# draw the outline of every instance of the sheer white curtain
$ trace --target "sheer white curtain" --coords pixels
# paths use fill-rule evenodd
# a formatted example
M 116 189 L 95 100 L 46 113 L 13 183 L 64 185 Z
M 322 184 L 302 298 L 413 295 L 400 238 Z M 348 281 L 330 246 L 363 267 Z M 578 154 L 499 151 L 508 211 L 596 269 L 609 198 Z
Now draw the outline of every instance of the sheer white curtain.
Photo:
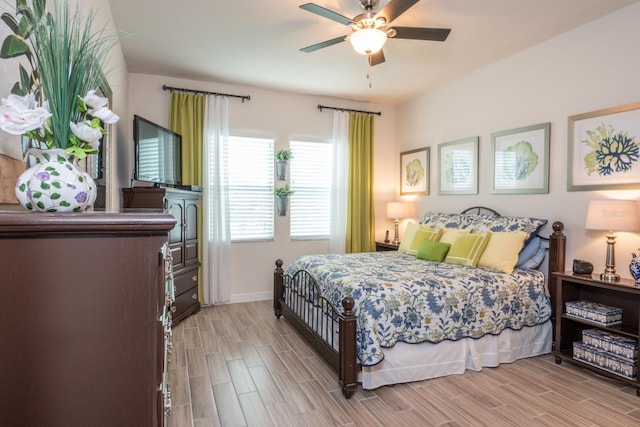
M 204 144 L 203 153 L 204 157 L 203 202 L 203 233 L 205 241 L 203 247 L 203 303 L 207 305 L 228 302 L 230 298 L 231 277 L 230 260 L 230 252 L 231 244 L 230 235 L 229 216 L 227 154 L 229 137 L 228 124 L 228 97 L 209 95 L 206 102 L 204 128 Z
M 349 128 L 349 113 L 335 110 L 333 116 L 333 166 L 331 196 L 331 218 L 330 241 L 330 253 L 344 253 L 346 246 L 346 227 L 347 205 L 348 150 Z

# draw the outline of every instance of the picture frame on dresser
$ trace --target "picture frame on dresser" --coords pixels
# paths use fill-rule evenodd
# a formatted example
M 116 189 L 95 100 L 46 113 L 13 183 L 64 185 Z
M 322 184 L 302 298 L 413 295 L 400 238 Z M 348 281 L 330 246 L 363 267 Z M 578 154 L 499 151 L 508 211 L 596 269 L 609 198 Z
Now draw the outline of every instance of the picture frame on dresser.
M 476 136 L 443 143 L 438 145 L 438 195 L 454 195 L 459 194 L 463 195 L 478 194 L 478 148 L 479 138 Z
M 571 116 L 568 119 L 568 148 L 567 191 L 581 191 L 635 189 L 640 181 L 640 103 L 633 103 Z
M 491 194 L 524 194 L 549 193 L 549 165 L 550 122 L 518 128 L 495 132 L 491 136 L 491 161 L 492 165 Z

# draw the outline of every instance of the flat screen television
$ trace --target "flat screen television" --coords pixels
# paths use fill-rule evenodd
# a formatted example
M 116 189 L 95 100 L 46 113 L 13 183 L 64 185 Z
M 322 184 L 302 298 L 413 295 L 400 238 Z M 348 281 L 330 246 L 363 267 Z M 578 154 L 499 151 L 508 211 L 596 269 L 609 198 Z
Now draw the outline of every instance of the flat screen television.
M 134 179 L 139 181 L 150 182 L 156 186 L 167 185 L 181 185 L 181 135 L 154 123 L 135 114 L 134 119 L 135 164 Z

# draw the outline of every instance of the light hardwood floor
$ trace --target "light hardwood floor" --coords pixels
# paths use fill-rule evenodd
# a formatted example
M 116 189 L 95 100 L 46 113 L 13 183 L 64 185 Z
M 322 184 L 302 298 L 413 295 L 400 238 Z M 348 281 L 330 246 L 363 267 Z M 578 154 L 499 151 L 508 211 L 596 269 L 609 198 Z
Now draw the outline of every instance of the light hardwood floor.
M 350 400 L 343 399 L 335 374 L 299 336 L 284 318 L 276 320 L 269 300 L 204 308 L 175 327 L 173 337 L 174 346 L 170 374 L 173 408 L 169 421 L 170 427 L 240 426 L 545 426 L 640 426 L 640 398 L 633 389 L 566 363 L 558 366 L 551 355 L 521 360 L 495 368 L 486 368 L 481 371 L 366 391 L 359 389 Z

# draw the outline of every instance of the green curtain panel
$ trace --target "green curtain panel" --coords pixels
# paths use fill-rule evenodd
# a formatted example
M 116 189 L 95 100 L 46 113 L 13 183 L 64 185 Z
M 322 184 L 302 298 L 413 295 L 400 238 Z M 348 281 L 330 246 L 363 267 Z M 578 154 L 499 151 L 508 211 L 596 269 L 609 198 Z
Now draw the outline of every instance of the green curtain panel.
M 349 158 L 346 245 L 345 251 L 348 253 L 375 251 L 375 231 L 374 227 L 375 221 L 373 197 L 373 150 L 374 116 L 370 114 L 356 113 L 350 113 L 349 122 Z
M 203 186 L 203 140 L 205 105 L 206 97 L 201 94 L 173 91 L 171 97 L 169 115 L 169 128 L 182 136 L 182 184 Z M 201 213 L 198 217 L 198 241 L 203 243 L 203 216 Z M 198 247 L 198 259 L 202 262 L 202 243 Z M 199 301 L 203 302 L 202 286 L 198 286 Z M 198 273 L 199 278 L 198 283 L 202 284 L 202 272 L 200 267 Z
M 201 94 L 173 91 L 171 97 L 169 116 L 169 128 L 173 131 L 179 133 L 182 137 L 182 183 L 186 185 L 195 185 L 202 186 L 203 180 L 202 162 L 203 156 L 203 136 L 204 122 L 205 96 Z

